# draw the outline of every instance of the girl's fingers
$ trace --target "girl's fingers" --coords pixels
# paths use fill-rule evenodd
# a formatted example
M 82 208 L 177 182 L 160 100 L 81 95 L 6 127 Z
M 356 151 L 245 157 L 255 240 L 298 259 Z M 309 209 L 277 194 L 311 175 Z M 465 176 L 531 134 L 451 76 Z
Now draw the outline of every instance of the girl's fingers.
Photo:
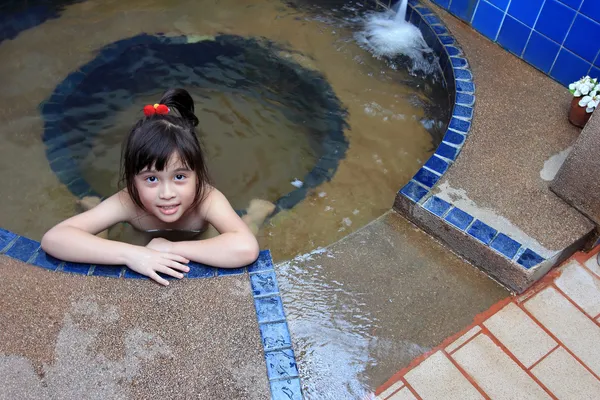
M 152 271 L 148 276 L 155 281 L 160 284 L 164 286 L 168 286 L 169 284 L 169 282 L 158 275 L 156 272 Z
M 176 254 L 170 253 L 163 253 L 164 256 L 169 259 L 175 261 L 185 264 L 189 263 L 189 260 L 182 256 Z
M 175 268 L 175 266 L 170 264 L 165 264 L 167 265 L 162 265 L 156 268 L 155 270 L 162 273 L 179 279 L 183 278 L 183 274 L 180 273 L 170 268 Z M 178 264 L 174 262 L 173 262 L 173 264 Z M 180 267 L 183 268 L 183 266 Z
M 163 261 L 165 266 L 181 271 L 186 272 L 190 271 L 188 266 L 172 260 L 167 259 Z

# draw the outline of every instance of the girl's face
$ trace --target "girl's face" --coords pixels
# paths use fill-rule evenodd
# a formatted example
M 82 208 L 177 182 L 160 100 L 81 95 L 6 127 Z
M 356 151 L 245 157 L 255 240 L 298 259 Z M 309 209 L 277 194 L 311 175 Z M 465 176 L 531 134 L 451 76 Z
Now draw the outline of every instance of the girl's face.
M 154 167 L 148 168 L 140 172 L 135 178 L 135 183 L 140 199 L 146 210 L 160 220 L 167 223 L 171 223 L 179 220 L 184 213 L 189 210 L 194 201 L 196 192 L 197 178 L 196 173 L 185 167 L 178 154 L 174 153 L 163 171 L 157 171 Z

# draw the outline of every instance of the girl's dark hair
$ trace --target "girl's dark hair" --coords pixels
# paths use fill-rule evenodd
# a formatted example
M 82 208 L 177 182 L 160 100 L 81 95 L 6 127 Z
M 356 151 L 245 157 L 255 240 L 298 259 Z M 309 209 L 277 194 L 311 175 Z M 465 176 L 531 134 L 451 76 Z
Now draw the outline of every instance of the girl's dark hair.
M 158 103 L 166 105 L 169 109 L 168 114 L 155 114 L 151 116 L 141 118 L 134 126 L 126 139 L 122 152 L 121 179 L 121 187 L 125 186 L 135 204 L 144 210 L 135 183 L 135 176 L 145 169 L 154 167 L 157 171 L 162 171 L 167 165 L 173 153 L 177 153 L 183 165 L 197 173 L 197 185 L 195 197 L 192 207 L 196 206 L 206 197 L 206 185 L 210 183 L 204 156 L 195 128 L 198 124 L 198 119 L 194 113 L 194 102 L 189 93 L 183 89 L 169 89 L 162 96 Z

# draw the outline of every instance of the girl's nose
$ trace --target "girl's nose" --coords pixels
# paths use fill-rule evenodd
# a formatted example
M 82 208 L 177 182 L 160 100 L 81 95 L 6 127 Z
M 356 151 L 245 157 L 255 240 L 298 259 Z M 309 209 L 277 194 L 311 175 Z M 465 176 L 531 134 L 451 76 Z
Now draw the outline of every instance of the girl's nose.
M 175 197 L 176 193 L 175 192 L 168 183 L 166 184 L 161 185 L 161 189 L 159 192 L 159 197 L 162 199 L 170 199 L 174 197 Z

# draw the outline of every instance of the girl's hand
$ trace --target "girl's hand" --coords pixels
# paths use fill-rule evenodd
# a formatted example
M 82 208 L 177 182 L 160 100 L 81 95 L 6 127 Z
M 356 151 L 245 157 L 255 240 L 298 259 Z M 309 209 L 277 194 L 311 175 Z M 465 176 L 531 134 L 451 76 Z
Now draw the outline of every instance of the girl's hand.
M 146 246 L 147 248 L 155 250 L 160 252 L 171 253 L 172 251 L 172 242 L 166 239 L 158 237 L 151 240 Z
M 170 253 L 157 251 L 146 247 L 139 247 L 136 251 L 132 252 L 126 265 L 132 270 L 148 277 L 165 286 L 169 285 L 168 281 L 157 274 L 159 272 L 179 279 L 183 278 L 183 274 L 177 271 L 189 272 L 189 268 L 186 264 L 190 261 L 182 256 Z

